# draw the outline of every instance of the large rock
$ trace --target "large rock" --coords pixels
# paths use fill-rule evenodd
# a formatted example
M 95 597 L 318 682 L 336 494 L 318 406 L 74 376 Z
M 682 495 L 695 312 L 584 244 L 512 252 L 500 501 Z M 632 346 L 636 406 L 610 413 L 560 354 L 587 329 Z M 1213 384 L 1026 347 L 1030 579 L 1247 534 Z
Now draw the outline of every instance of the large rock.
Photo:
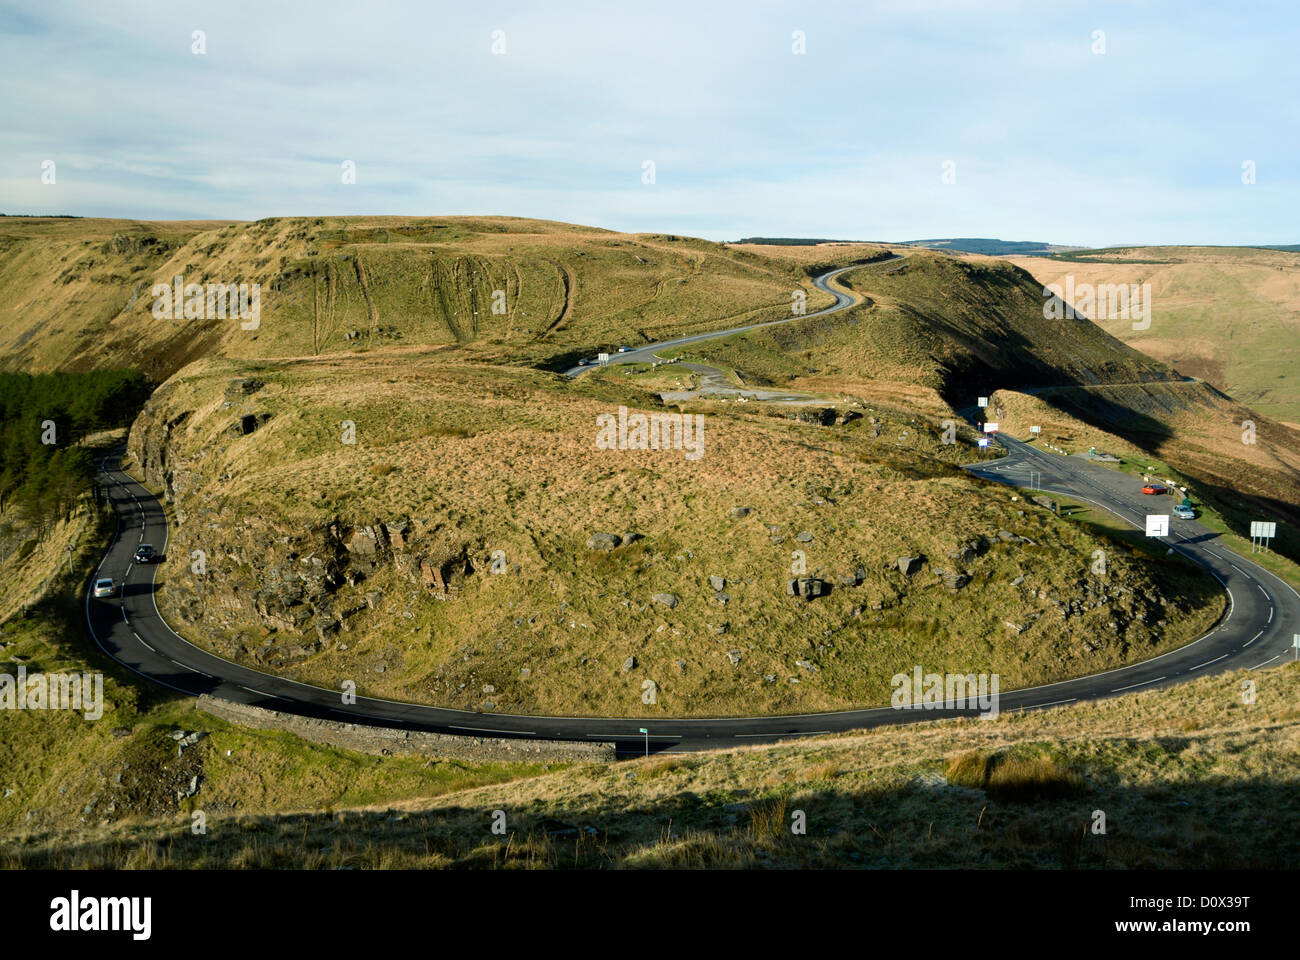
M 605 532 L 592 532 L 586 541 L 586 545 L 589 550 L 609 551 L 621 545 L 623 539 L 618 535 Z
M 922 556 L 915 556 L 913 557 L 898 557 L 897 562 L 899 571 L 909 577 L 920 569 L 923 561 Z
M 786 593 L 790 596 L 797 596 L 809 600 L 829 593 L 829 584 L 817 578 L 800 578 L 787 581 Z
M 652 596 L 653 602 L 671 608 L 675 608 L 678 604 L 679 600 L 676 595 L 668 593 L 657 593 Z

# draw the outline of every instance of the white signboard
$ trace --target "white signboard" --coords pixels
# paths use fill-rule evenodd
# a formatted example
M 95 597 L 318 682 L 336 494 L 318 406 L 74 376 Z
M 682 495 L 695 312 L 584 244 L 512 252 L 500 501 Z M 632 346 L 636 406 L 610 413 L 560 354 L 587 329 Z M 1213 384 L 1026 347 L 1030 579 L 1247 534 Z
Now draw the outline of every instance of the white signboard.
M 1146 536 L 1151 537 L 1163 537 L 1169 535 L 1169 525 L 1170 519 L 1168 515 L 1146 515 Z
M 610 358 L 610 353 L 599 353 L 598 356 L 598 361 L 602 364 L 607 364 Z
M 987 407 L 989 402 L 987 397 L 979 397 L 977 400 L 978 407 L 983 408 Z
M 987 438 L 980 438 L 978 441 L 978 446 L 983 447 L 988 447 L 990 442 Z
M 995 422 L 985 423 L 983 428 L 985 433 L 997 433 L 999 428 L 999 424 Z
M 1031 426 L 1030 431 L 1031 429 L 1031 434 L 1036 435 L 1041 434 L 1041 426 Z
M 1272 538 L 1276 536 L 1276 522 L 1265 522 L 1253 521 L 1251 524 L 1251 537 Z

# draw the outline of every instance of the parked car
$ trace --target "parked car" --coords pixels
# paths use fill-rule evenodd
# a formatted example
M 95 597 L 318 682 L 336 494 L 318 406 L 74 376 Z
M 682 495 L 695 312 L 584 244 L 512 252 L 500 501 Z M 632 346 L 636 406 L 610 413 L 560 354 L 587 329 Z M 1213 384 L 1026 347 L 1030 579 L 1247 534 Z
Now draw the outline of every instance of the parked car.
M 632 348 L 628 346 L 619 346 L 617 352 L 622 353 L 632 352 Z
M 579 366 L 584 366 L 589 365 L 590 361 L 585 358 L 579 358 L 578 363 Z
M 141 564 L 153 563 L 156 558 L 156 555 L 151 544 L 146 543 L 142 543 L 137 546 L 134 556 L 134 562 Z
M 1196 519 L 1196 511 L 1192 507 L 1180 504 L 1173 507 L 1171 511 L 1174 517 L 1181 519 Z
M 1162 485 L 1157 483 L 1148 483 L 1142 487 L 1141 491 L 1143 494 L 1154 495 L 1160 495 L 1167 492 L 1166 488 Z
M 115 591 L 115 585 L 112 579 L 106 578 L 96 580 L 93 591 L 93 595 L 97 598 L 110 597 L 114 595 Z

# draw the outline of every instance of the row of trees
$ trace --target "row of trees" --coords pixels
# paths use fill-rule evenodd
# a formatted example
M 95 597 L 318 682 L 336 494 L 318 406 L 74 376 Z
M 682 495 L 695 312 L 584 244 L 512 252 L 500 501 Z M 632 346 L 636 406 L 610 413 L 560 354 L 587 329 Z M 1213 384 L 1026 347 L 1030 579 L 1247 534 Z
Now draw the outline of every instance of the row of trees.
M 46 374 L 0 373 L 0 513 L 16 510 L 28 521 L 40 526 L 70 513 L 78 498 L 90 488 L 94 474 L 94 459 L 90 450 L 78 444 L 90 433 L 130 424 L 149 395 L 151 386 L 139 370 Z

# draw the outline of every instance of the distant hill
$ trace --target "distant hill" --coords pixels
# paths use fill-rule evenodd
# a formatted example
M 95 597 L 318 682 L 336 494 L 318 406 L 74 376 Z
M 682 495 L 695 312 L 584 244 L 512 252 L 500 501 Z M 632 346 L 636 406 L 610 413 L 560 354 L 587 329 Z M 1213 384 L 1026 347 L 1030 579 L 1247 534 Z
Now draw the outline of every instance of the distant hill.
M 784 238 L 748 237 L 733 242 L 737 244 L 751 244 L 797 246 L 808 246 L 826 243 L 850 243 L 859 241 L 851 241 L 813 238 Z
M 1083 249 L 1083 247 L 1031 241 L 1009 241 L 987 238 L 950 238 L 946 239 L 917 240 L 900 242 L 906 245 L 927 247 L 937 249 L 994 256 L 1009 255 L 1031 256 Z
M 1257 411 L 1290 423 L 1300 423 L 1300 352 L 1295 335 L 1300 328 L 1300 255 L 1284 248 L 1181 247 L 1122 247 L 1051 258 L 1026 257 L 1013 260 L 1043 284 L 1064 284 L 1070 276 L 1076 288 L 1083 284 L 1150 284 L 1150 323 L 1135 329 L 1133 321 L 1120 316 L 1093 317 L 1101 327 L 1138 349 L 1190 375 L 1200 377 Z

